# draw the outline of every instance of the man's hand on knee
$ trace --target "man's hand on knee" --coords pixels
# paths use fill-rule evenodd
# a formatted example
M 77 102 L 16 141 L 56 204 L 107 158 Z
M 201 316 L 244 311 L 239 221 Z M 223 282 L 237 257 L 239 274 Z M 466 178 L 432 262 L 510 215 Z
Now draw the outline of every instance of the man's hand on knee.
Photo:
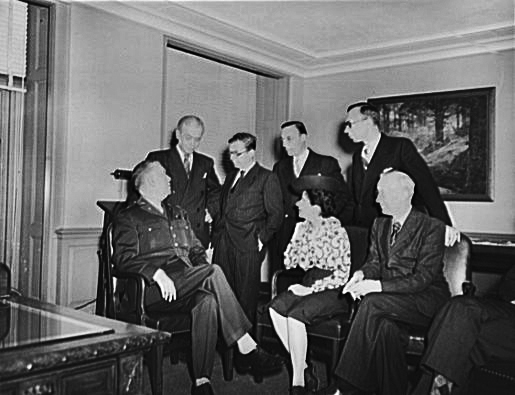
M 158 269 L 154 274 L 153 279 L 158 285 L 160 289 L 162 297 L 167 301 L 170 302 L 176 299 L 177 295 L 176 294 L 176 289 L 173 281 L 162 269 Z

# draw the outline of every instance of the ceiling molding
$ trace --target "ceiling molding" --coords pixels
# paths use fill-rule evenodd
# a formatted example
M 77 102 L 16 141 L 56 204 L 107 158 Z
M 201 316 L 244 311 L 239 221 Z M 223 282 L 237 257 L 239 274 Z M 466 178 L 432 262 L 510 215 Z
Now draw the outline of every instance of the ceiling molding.
M 448 35 L 441 34 L 410 40 L 400 40 L 379 45 L 343 51 L 336 51 L 315 53 L 302 48 L 294 48 L 278 41 L 236 27 L 173 2 L 153 3 L 116 1 L 114 2 L 87 2 L 88 5 L 161 31 L 166 35 L 196 47 L 219 53 L 226 57 L 249 62 L 280 74 L 294 75 L 305 78 L 376 68 L 410 64 L 457 57 L 468 56 L 515 49 L 515 31 L 513 21 L 465 31 L 456 31 Z

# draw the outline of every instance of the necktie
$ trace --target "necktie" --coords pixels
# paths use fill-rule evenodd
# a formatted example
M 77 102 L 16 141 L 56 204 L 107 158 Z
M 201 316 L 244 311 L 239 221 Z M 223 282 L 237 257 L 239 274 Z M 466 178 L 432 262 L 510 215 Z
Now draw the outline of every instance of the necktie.
M 236 181 L 232 187 L 230 191 L 231 193 L 235 190 L 237 186 L 240 182 L 244 176 L 245 174 L 244 170 L 240 170 L 239 175 L 239 176 Z
M 183 162 L 185 171 L 188 178 L 190 177 L 191 167 L 191 154 L 185 154 Z
M 401 224 L 398 222 L 394 222 L 392 226 L 392 230 L 390 244 L 391 245 L 395 244 L 396 238 L 401 228 Z
M 369 162 L 369 157 L 370 151 L 368 147 L 366 146 L 364 146 L 361 157 L 365 171 L 367 169 Z

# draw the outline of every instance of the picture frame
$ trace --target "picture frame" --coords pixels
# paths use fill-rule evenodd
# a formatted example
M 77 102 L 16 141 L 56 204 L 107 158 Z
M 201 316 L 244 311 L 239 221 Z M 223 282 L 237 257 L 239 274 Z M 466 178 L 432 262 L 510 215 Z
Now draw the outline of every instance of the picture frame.
M 388 135 L 406 137 L 413 141 L 419 152 L 425 160 L 440 190 L 443 199 L 449 201 L 493 201 L 493 145 L 495 109 L 495 87 L 472 89 L 371 98 L 367 101 L 378 108 L 380 113 L 380 130 Z

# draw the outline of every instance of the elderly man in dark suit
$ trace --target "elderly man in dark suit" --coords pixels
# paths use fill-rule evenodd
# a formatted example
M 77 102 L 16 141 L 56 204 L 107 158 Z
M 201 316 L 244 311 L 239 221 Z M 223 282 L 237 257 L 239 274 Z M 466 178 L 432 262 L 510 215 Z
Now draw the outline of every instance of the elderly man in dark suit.
M 468 394 L 468 383 L 472 371 L 474 367 L 485 365 L 489 360 L 502 360 L 515 362 L 515 265 L 504 276 L 499 287 L 497 297 L 480 298 L 469 296 L 457 296 L 447 303 L 438 313 L 431 326 L 428 337 L 428 343 L 420 365 L 426 369 L 412 395 L 442 395 L 446 394 L 463 395 Z
M 186 115 L 179 120 L 175 131 L 175 136 L 172 135 L 169 149 L 150 152 L 146 159 L 152 161 L 158 161 L 165 169 L 171 180 L 171 192 L 166 201 L 172 206 L 179 205 L 186 210 L 195 233 L 206 249 L 210 242 L 210 231 L 212 218 L 216 217 L 219 201 L 220 183 L 215 171 L 213 159 L 196 151 L 200 143 L 205 131 L 204 123 L 200 118 L 194 115 Z
M 296 224 L 299 220 L 296 202 L 300 199 L 300 195 L 292 188 L 291 183 L 301 176 L 318 175 L 332 177 L 340 184 L 339 190 L 335 192 L 337 196 L 335 200 L 338 205 L 335 216 L 344 224 L 350 223 L 352 216 L 352 209 L 353 201 L 348 187 L 343 177 L 339 162 L 333 157 L 319 154 L 308 147 L 306 126 L 301 122 L 293 120 L 281 123 L 281 138 L 282 144 L 288 156 L 275 163 L 273 170 L 278 177 L 281 185 L 284 209 L 284 219 L 276 237 L 272 241 L 270 247 L 271 273 L 283 268 L 284 254 L 286 248 L 292 237 Z
M 356 271 L 342 291 L 356 298 L 363 298 L 351 327 L 335 373 L 340 380 L 339 385 L 340 393 L 357 393 L 361 391 L 377 392 L 382 395 L 395 395 L 406 394 L 408 381 L 402 332 L 402 323 L 429 326 L 434 315 L 450 297 L 449 287 L 444 277 L 443 268 L 445 225 L 439 220 L 430 217 L 412 208 L 411 201 L 415 186 L 410 177 L 402 172 L 392 171 L 381 175 L 377 188 L 377 200 L 386 216 L 377 218 L 372 227 L 369 253 L 362 268 Z M 329 388 L 322 393 L 338 393 L 336 388 Z
M 385 168 L 392 168 L 404 172 L 410 176 L 415 184 L 415 193 L 413 199 L 413 206 L 448 225 L 446 229 L 446 245 L 453 245 L 455 241 L 459 239 L 459 231 L 451 227 L 452 223 L 436 183 L 433 178 L 426 163 L 410 139 L 399 137 L 392 137 L 380 132 L 380 115 L 377 108 L 365 102 L 359 102 L 348 106 L 345 124 L 345 131 L 354 142 L 363 143 L 362 149 L 354 153 L 352 162 L 351 187 L 355 203 L 353 223 L 358 226 L 370 227 L 375 219 L 380 213 L 380 209 L 375 200 L 375 189 L 380 175 Z
M 225 278 L 219 266 L 208 264 L 204 248 L 193 232 L 185 210 L 178 206 L 170 206 L 168 202 L 162 203 L 170 191 L 170 180 L 162 166 L 157 162 L 142 162 L 134 172 L 134 183 L 140 195 L 139 199 L 116 216 L 113 229 L 113 262 L 119 270 L 143 274 L 149 285 L 146 290 L 145 300 L 148 311 L 172 314 L 178 311 L 190 312 L 192 319 L 191 331 L 192 341 L 192 368 L 195 381 L 192 390 L 193 395 L 214 394 L 210 383 L 216 346 L 219 330 L 227 345 L 236 344 L 248 367 L 257 374 L 281 370 L 282 360 L 267 353 L 258 346 L 248 332 L 251 326 Z M 129 298 L 134 298 L 129 288 Z
M 219 220 L 215 224 L 213 262 L 220 265 L 250 321 L 254 323 L 259 293 L 261 267 L 266 253 L 264 246 L 268 243 L 280 226 L 283 215 L 281 189 L 276 175 L 256 162 L 255 156 L 256 144 L 256 137 L 248 133 L 236 133 L 229 141 L 229 151 L 230 157 L 236 169 L 227 176 L 222 188 Z

